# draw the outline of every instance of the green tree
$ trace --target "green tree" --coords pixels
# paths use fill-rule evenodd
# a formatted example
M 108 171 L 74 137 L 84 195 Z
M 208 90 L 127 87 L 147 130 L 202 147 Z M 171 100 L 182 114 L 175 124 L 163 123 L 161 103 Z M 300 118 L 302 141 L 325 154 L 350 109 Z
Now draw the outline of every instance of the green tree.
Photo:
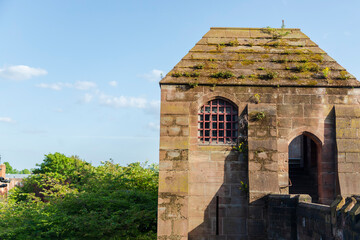
M 6 174 L 31 174 L 31 171 L 27 169 L 24 169 L 20 171 L 16 169 L 15 169 L 11 166 L 9 162 L 4 162 L 4 163 L 6 166 Z
M 56 153 L 47 155 L 38 169 L 33 171 L 37 174 L 32 175 L 24 181 L 24 186 L 15 188 L 11 193 L 8 202 L 0 204 L 0 239 L 126 239 L 145 240 L 156 239 L 156 225 L 158 174 L 158 169 L 156 165 L 147 166 L 146 164 L 134 163 L 124 167 L 107 160 L 102 165 L 95 167 L 77 157 L 67 157 L 62 154 Z

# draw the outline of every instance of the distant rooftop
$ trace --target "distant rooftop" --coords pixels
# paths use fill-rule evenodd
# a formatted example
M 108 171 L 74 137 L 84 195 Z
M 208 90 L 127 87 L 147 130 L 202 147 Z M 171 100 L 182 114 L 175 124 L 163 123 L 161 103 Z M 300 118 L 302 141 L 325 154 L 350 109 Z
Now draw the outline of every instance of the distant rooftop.
M 356 80 L 354 76 L 349 73 L 308 37 L 297 28 L 212 28 L 203 37 L 175 67 L 161 80 L 160 84 L 218 85 L 273 86 L 306 86 L 329 87 L 360 87 L 360 82 Z

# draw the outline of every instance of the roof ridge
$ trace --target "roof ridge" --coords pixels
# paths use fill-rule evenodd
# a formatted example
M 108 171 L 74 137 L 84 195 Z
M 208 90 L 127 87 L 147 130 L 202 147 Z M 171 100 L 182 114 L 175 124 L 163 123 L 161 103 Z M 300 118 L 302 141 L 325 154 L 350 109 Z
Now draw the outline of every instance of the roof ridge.
M 267 28 L 268 27 L 256 28 L 249 28 L 233 27 L 210 27 L 210 29 L 225 30 L 262 30 Z M 299 28 L 273 28 L 271 29 L 287 30 L 294 30 L 301 31 L 301 29 Z

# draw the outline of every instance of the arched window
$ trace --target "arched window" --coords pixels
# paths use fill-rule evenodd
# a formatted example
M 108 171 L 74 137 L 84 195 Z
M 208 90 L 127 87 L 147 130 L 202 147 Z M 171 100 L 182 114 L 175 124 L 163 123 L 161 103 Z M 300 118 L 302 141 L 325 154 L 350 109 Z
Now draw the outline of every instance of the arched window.
M 198 138 L 200 143 L 219 144 L 235 144 L 238 136 L 238 108 L 229 102 L 222 99 L 215 99 L 208 102 L 200 108 L 198 115 Z

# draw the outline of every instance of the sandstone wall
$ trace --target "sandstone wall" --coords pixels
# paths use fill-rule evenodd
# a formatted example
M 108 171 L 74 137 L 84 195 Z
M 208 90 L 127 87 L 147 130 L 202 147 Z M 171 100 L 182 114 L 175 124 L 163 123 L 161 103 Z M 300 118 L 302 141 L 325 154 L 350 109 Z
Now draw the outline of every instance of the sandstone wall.
M 161 93 L 160 179 L 159 184 L 158 239 L 214 239 L 217 230 L 222 239 L 244 239 L 249 235 L 261 239 L 266 233 L 266 204 L 264 197 L 270 193 L 288 193 L 288 144 L 298 135 L 305 134 L 315 141 L 319 150 L 318 175 L 320 202 L 329 204 L 341 190 L 353 194 L 360 191 L 358 185 L 352 185 L 352 179 L 349 174 L 354 172 L 360 172 L 360 167 L 352 160 L 352 169 L 341 176 L 340 168 L 348 165 L 340 165 L 341 159 L 336 159 L 337 153 L 336 145 L 342 144 L 339 135 L 335 130 L 339 128 L 337 116 L 338 109 L 350 104 L 354 108 L 358 108 L 359 89 L 339 89 L 300 87 L 251 87 L 199 86 L 191 88 L 185 85 L 161 85 Z M 239 114 L 246 110 L 249 115 L 254 112 L 264 112 L 266 117 L 260 121 L 249 121 L 248 129 L 249 145 L 248 160 L 242 153 L 234 152 L 231 145 L 207 146 L 198 143 L 198 111 L 202 105 L 217 97 L 228 99 L 238 107 Z M 249 195 L 239 189 L 241 180 L 249 183 Z M 347 148 L 341 148 L 339 158 L 347 157 Z M 355 137 L 345 139 L 352 145 L 357 144 Z M 261 102 L 255 103 L 254 97 L 258 93 Z M 356 151 L 348 159 L 356 159 Z M 354 117 L 347 114 L 346 119 Z M 219 212 L 216 219 L 216 208 Z
M 267 199 L 267 239 L 281 240 L 294 239 L 308 240 L 321 239 L 359 239 L 360 235 L 360 199 L 356 196 L 349 198 L 338 197 L 331 205 L 332 206 L 310 203 L 311 198 L 302 195 L 298 196 L 284 195 L 269 195 Z

